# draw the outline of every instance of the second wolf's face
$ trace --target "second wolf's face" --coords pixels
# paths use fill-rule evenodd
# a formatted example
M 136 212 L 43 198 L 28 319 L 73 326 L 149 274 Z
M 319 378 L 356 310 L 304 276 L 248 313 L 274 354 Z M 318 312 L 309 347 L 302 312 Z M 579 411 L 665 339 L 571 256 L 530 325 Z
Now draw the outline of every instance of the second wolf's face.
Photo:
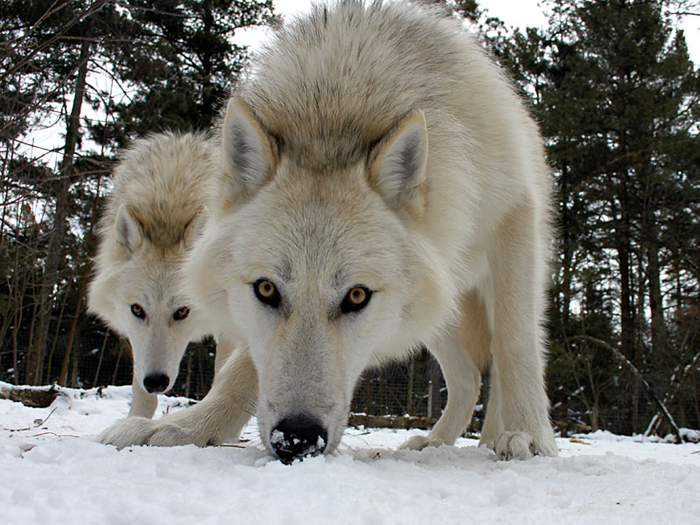
M 110 268 L 104 268 L 96 277 L 91 286 L 89 294 L 90 310 L 99 315 L 114 329 L 129 340 L 133 352 L 134 370 L 134 381 L 149 393 L 158 394 L 171 389 L 177 377 L 182 357 L 190 341 L 199 339 L 206 332 L 202 327 L 202 320 L 188 298 L 183 294 L 180 272 L 185 249 L 173 250 L 169 257 L 163 257 L 163 249 L 142 237 L 138 220 L 133 217 L 125 205 L 118 212 L 115 225 L 117 249 L 122 255 Z
M 179 372 L 180 362 L 190 341 L 197 339 L 198 331 L 197 322 L 186 297 L 180 292 L 176 264 L 157 260 L 150 263 L 140 260 L 123 269 L 123 284 L 114 292 L 115 326 L 118 322 L 119 331 L 127 336 L 132 347 L 134 364 L 134 380 L 150 393 L 158 394 L 169 390 L 173 385 Z
M 188 263 L 193 289 L 204 305 L 216 303 L 221 325 L 247 344 L 257 368 L 260 388 L 257 412 L 262 441 L 284 461 L 335 449 L 342 437 L 355 384 L 365 367 L 381 359 L 416 342 L 410 333 L 413 325 L 423 322 L 413 317 L 414 309 L 434 300 L 428 270 L 416 241 L 409 236 L 406 224 L 411 214 L 420 212 L 426 142 L 424 121 L 421 112 L 408 117 L 399 130 L 377 147 L 380 151 L 367 161 L 331 171 L 305 169 L 277 152 L 246 106 L 235 100 L 230 105 L 224 129 L 224 153 L 230 157 L 232 175 L 223 183 L 234 185 L 238 201 L 223 210 L 206 231 Z

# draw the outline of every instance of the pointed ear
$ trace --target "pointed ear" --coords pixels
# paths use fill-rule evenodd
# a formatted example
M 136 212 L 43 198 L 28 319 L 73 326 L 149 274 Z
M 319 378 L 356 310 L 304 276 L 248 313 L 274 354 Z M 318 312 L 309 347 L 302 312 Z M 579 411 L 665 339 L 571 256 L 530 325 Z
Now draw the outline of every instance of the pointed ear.
M 185 226 L 183 237 L 183 243 L 186 249 L 191 248 L 196 239 L 200 236 L 202 232 L 209 215 L 209 209 L 205 206 L 201 206 L 196 213 Z
M 116 217 L 115 228 L 117 243 L 126 251 L 129 256 L 135 252 L 141 245 L 143 241 L 143 237 L 141 231 L 141 226 L 139 222 L 124 203 L 119 208 Z
M 399 212 L 403 208 L 413 215 L 422 213 L 424 206 L 424 200 L 428 146 L 427 127 L 423 111 L 417 110 L 407 115 L 373 150 L 369 159 L 369 182 L 392 208 Z
M 234 96 L 229 102 L 223 124 L 222 136 L 224 164 L 235 198 L 248 197 L 252 195 L 270 179 L 276 167 L 277 159 L 273 140 L 265 130 L 246 102 Z

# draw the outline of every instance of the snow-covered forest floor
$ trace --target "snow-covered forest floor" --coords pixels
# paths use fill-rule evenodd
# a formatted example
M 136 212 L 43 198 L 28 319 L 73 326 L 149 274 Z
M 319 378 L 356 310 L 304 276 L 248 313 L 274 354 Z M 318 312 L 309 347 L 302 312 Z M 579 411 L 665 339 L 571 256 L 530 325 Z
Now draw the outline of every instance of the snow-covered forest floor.
M 557 523 L 698 523 L 700 513 L 700 444 L 677 445 L 617 436 L 604 432 L 557 439 L 561 456 L 524 461 L 498 462 L 491 451 L 476 446 L 476 439 L 460 439 L 456 446 L 421 451 L 397 451 L 397 446 L 419 430 L 348 429 L 337 455 L 312 458 L 286 466 L 268 456 L 259 439 L 254 421 L 244 430 L 244 446 L 155 448 L 137 447 L 120 451 L 94 442 L 94 435 L 127 413 L 131 387 L 110 387 L 99 392 L 65 389 L 49 408 L 29 408 L 17 402 L 0 399 L 0 521 L 4 524 L 67 524 L 72 523 L 131 524 L 376 524 Z M 161 396 L 158 414 L 182 408 L 188 400 Z

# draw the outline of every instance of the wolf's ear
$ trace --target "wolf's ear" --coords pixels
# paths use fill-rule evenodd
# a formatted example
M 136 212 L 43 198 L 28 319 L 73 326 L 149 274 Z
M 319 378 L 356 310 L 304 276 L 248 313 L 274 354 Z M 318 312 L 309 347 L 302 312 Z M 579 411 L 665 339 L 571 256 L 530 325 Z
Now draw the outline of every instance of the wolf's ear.
M 263 128 L 261 124 L 247 103 L 237 97 L 233 97 L 228 104 L 223 126 L 222 135 L 224 163 L 235 199 L 248 197 L 252 195 L 270 179 L 276 167 L 276 149 L 273 145 L 274 141 Z
M 133 215 L 126 205 L 122 204 L 119 208 L 116 217 L 115 226 L 116 238 L 117 242 L 126 252 L 129 256 L 135 252 L 141 245 L 143 240 L 140 223 Z
M 422 110 L 416 110 L 404 117 L 380 142 L 371 153 L 369 159 L 369 181 L 371 186 L 377 190 L 391 207 L 398 211 L 403 207 L 413 214 L 421 215 L 424 205 L 424 200 L 428 146 L 428 139 L 426 121 Z
M 206 222 L 209 215 L 209 209 L 204 205 L 199 208 L 195 214 L 185 226 L 182 241 L 186 249 L 191 248 L 195 240 L 200 237 L 204 228 Z

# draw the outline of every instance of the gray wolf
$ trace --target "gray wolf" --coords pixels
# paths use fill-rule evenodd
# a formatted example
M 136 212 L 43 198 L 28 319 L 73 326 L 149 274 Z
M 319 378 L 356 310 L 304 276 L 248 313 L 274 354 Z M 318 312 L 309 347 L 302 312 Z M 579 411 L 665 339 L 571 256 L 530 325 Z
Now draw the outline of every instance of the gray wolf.
M 171 388 L 178 374 L 181 359 L 188 343 L 202 338 L 207 333 L 202 315 L 182 291 L 182 283 L 179 273 L 184 260 L 204 219 L 206 203 L 216 164 L 212 146 L 205 135 L 162 133 L 137 140 L 123 153 L 114 170 L 113 190 L 106 200 L 106 207 L 99 226 L 99 245 L 95 263 L 95 273 L 88 292 L 89 311 L 97 315 L 113 329 L 130 341 L 134 357 L 133 396 L 129 416 L 152 417 L 157 405 L 157 395 Z M 222 355 L 231 353 L 225 342 L 219 351 Z
M 199 426 L 198 443 L 239 416 L 229 401 L 258 384 L 257 416 L 263 444 L 283 461 L 335 450 L 341 440 L 355 383 L 365 368 L 404 357 L 424 342 L 440 363 L 450 396 L 444 413 L 428 436 L 411 438 L 404 446 L 413 449 L 453 443 L 469 423 L 480 388 L 482 372 L 490 368 L 493 381 L 482 442 L 505 459 L 557 454 L 543 377 L 545 358 L 542 329 L 550 235 L 550 181 L 538 129 L 504 75 L 459 23 L 428 7 L 395 3 L 347 1 L 331 7 L 316 6 L 310 15 L 281 29 L 229 103 L 222 125 L 220 199 L 184 268 L 189 295 L 242 350 L 238 365 L 218 378 L 219 392 L 200 403 L 195 417 L 180 416 L 174 425 Z M 154 425 L 121 429 L 125 440 L 147 442 Z M 183 443 L 174 431 L 167 444 Z

